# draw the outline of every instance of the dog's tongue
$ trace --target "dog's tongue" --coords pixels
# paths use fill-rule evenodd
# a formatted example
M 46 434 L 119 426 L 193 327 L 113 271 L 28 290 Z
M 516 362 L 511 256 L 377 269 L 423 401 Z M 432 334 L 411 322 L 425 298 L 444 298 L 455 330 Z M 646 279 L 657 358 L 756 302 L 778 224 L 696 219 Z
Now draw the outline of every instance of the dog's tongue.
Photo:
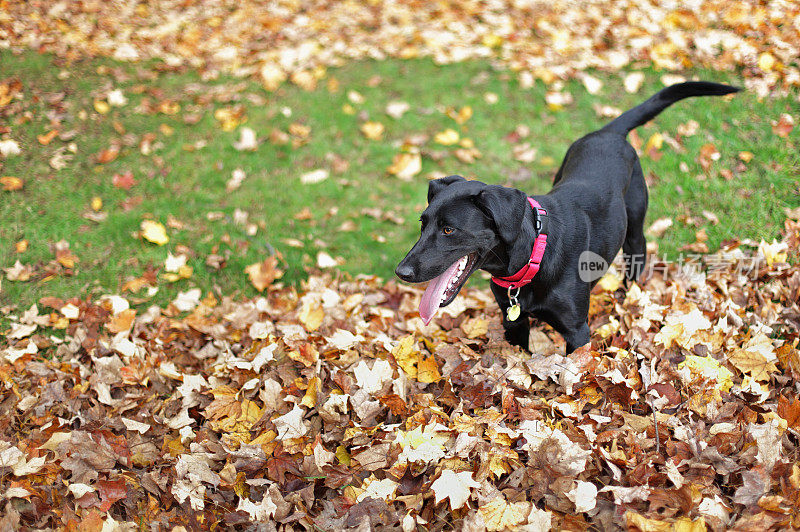
M 456 271 L 458 267 L 458 262 L 456 262 L 443 273 L 430 281 L 424 293 L 421 298 L 419 309 L 420 316 L 426 325 L 431 321 L 440 305 L 444 293 L 449 281 Z

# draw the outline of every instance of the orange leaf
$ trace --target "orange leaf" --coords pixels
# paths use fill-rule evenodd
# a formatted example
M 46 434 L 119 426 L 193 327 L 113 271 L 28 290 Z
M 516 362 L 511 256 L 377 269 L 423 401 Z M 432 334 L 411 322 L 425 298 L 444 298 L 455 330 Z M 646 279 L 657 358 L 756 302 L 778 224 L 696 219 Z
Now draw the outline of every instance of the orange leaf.
M 277 268 L 277 257 L 271 256 L 260 263 L 255 263 L 246 267 L 245 271 L 254 287 L 261 292 L 274 281 L 282 277 L 283 271 Z
M 23 188 L 23 182 L 20 178 L 11 176 L 4 176 L 0 178 L 0 183 L 5 191 L 14 191 L 19 190 Z
M 103 150 L 96 155 L 96 159 L 99 164 L 105 164 L 111 162 L 116 159 L 119 154 L 119 148 L 115 146 L 110 147 L 110 148 Z
M 43 135 L 37 135 L 37 139 L 39 143 L 43 145 L 47 145 L 55 138 L 58 133 L 58 129 L 54 129 Z

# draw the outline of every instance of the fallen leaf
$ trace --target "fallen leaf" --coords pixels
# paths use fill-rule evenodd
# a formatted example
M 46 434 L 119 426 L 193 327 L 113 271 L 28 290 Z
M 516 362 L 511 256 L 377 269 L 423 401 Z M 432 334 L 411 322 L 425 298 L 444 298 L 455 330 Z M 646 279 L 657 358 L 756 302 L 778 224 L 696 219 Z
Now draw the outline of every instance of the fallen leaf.
M 367 138 L 371 140 L 380 140 L 383 136 L 385 129 L 383 125 L 380 122 L 368 121 L 362 124 L 360 128 L 363 135 Z
M 277 268 L 277 258 L 271 255 L 261 262 L 252 264 L 245 268 L 245 272 L 248 276 L 250 281 L 260 293 L 275 281 L 283 276 L 283 272 Z
M 169 237 L 167 236 L 166 229 L 162 223 L 151 220 L 143 220 L 140 225 L 141 237 L 148 241 L 156 244 L 160 246 L 164 245 L 169 242 Z
M 773 120 L 772 123 L 772 127 L 773 133 L 782 138 L 786 138 L 790 134 L 794 127 L 794 119 L 791 115 L 786 113 L 782 113 L 777 121 Z
M 422 169 L 421 162 L 421 157 L 419 153 L 400 153 L 394 156 L 392 164 L 387 169 L 388 173 L 394 175 L 404 181 L 411 181 L 413 177 L 419 173 Z
M 0 185 L 2 185 L 4 191 L 15 191 L 23 189 L 23 182 L 21 178 L 10 176 L 2 176 L 0 179 Z
M 305 173 L 300 176 L 300 180 L 302 184 L 314 184 L 319 183 L 329 178 L 330 172 L 326 169 L 318 169 L 313 171 Z
M 453 129 L 449 128 L 445 130 L 438 133 L 434 137 L 434 141 L 440 144 L 448 146 L 458 143 L 460 139 L 459 133 Z
M 433 483 L 430 488 L 433 492 L 435 496 L 435 503 L 437 504 L 448 498 L 451 510 L 455 510 L 464 506 L 471 495 L 471 489 L 480 487 L 480 484 L 473 479 L 473 473 L 470 471 L 463 471 L 456 473 L 448 469 L 444 469 L 439 476 Z
M 134 177 L 132 171 L 128 171 L 123 174 L 117 174 L 115 173 L 112 179 L 112 183 L 115 187 L 120 188 L 126 190 L 130 190 L 137 182 Z

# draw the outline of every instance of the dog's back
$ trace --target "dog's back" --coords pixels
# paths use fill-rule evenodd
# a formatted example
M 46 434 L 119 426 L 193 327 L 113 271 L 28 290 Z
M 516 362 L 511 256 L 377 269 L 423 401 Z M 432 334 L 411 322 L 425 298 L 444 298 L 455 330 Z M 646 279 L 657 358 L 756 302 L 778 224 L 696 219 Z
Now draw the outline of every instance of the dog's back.
M 570 219 L 562 218 L 562 222 L 571 226 L 584 226 L 588 228 L 586 246 L 610 263 L 621 247 L 629 259 L 627 276 L 631 279 L 637 278 L 644 266 L 646 244 L 643 233 L 643 225 L 648 203 L 648 196 L 643 174 L 636 152 L 625 137 L 631 130 L 644 124 L 675 102 L 693 96 L 723 95 L 740 91 L 736 87 L 710 82 L 697 81 L 681 83 L 665 88 L 641 104 L 627 111 L 602 128 L 579 139 L 571 145 L 555 177 L 553 189 L 547 195 L 558 204 L 557 212 L 569 213 Z

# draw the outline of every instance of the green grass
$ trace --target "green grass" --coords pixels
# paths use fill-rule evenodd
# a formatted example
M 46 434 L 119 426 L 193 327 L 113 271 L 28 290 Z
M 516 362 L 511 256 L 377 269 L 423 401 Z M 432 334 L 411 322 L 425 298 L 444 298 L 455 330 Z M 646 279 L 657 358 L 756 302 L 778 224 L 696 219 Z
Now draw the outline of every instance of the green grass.
M 513 74 L 480 61 L 439 67 L 428 60 L 361 62 L 330 71 L 311 93 L 289 84 L 270 94 L 254 81 L 230 78 L 202 81 L 195 73 L 158 70 L 156 64 L 128 65 L 101 59 L 66 65 L 48 55 L 0 53 L 0 79 L 18 78 L 24 87 L 21 111 L 6 117 L 11 137 L 19 142 L 23 154 L 0 161 L 0 175 L 24 178 L 24 190 L 0 193 L 0 266 L 9 267 L 17 260 L 41 267 L 53 259 L 52 244 L 66 239 L 80 260 L 73 275 L 19 282 L 2 281 L 0 304 L 25 308 L 43 296 L 72 297 L 118 292 L 124 280 L 141 275 L 148 267 L 161 268 L 168 252 L 184 245 L 191 250 L 192 277 L 173 284 L 162 280 L 153 302 L 162 303 L 193 286 L 232 296 L 256 294 L 242 270 L 277 249 L 283 254 L 286 282 L 301 280 L 320 249 L 344 260 L 343 270 L 391 278 L 393 269 L 418 235 L 418 214 L 425 204 L 428 174 L 459 174 L 492 183 L 511 184 L 530 193 L 545 193 L 569 143 L 607 122 L 596 114 L 591 104 L 607 104 L 626 110 L 662 87 L 659 72 L 645 69 L 646 83 L 636 96 L 622 90 L 622 75 L 595 74 L 606 84 L 600 94 L 590 95 L 578 81 L 564 84 L 576 101 L 561 111 L 547 109 L 543 82 L 522 90 Z M 683 215 L 697 218 L 706 228 L 712 250 L 725 238 L 777 238 L 784 219 L 783 208 L 800 205 L 798 132 L 782 139 L 772 133 L 771 122 L 784 112 L 794 113 L 797 96 L 759 101 L 755 95 L 744 93 L 729 102 L 719 98 L 693 99 L 675 105 L 638 133 L 645 142 L 655 131 L 675 135 L 679 125 L 693 119 L 701 123 L 697 134 L 684 139 L 685 154 L 664 145 L 660 161 L 642 157 L 645 174 L 653 174 L 648 222 L 667 215 L 676 222 L 658 242 L 662 256 L 675 257 L 683 244 L 693 242 L 697 227 L 680 222 Z M 434 133 L 452 127 L 473 141 L 483 158 L 467 165 L 452 155 L 453 149 L 429 141 L 423 149 L 423 171 L 411 182 L 403 182 L 385 172 L 406 135 Z M 312 127 L 309 143 L 296 148 L 263 142 L 255 152 L 238 152 L 232 146 L 240 131 L 224 132 L 214 117 L 215 109 L 243 105 L 249 126 L 265 139 L 274 127 L 285 132 L 293 121 Z M 184 229 L 167 228 L 171 241 L 163 248 L 132 237 L 146 216 L 166 224 L 169 215 L 186 225 Z M 532 130 L 526 141 L 538 149 L 537 160 L 528 165 L 515 161 L 506 135 L 522 123 Z M 347 170 L 315 185 L 301 185 L 299 175 L 315 169 L 332 167 L 327 158 L 332 152 L 350 163 Z M 93 100 L 116 88 L 122 89 L 130 102 L 102 116 L 93 109 Z M 152 102 L 170 98 L 182 106 L 176 115 L 136 113 L 144 98 Z M 54 114 L 61 115 L 60 132 L 75 130 L 75 139 L 40 145 L 35 137 L 50 130 Z M 47 163 L 56 151 L 74 141 L 77 152 L 66 168 L 56 171 Z M 722 155 L 705 175 L 696 159 L 702 145 L 711 142 Z M 365 118 L 382 122 L 387 127 L 382 141 L 367 140 L 358 130 Z M 108 219 L 97 224 L 82 217 L 94 196 L 102 198 Z M 121 156 L 109 164 L 97 164 L 92 156 L 114 142 L 122 142 Z M 446 107 L 471 106 L 475 115 L 461 127 L 442 112 Z M 235 209 L 244 209 L 260 228 L 254 237 L 232 221 Z M 362 208 L 388 209 L 406 220 L 401 225 L 363 215 Z M 685 76 L 739 83 L 737 74 L 690 70 Z M 131 170 L 138 182 L 129 192 L 112 186 L 112 175 Z M 383 112 L 391 100 L 407 100 L 412 109 L 397 121 Z M 234 168 L 241 168 L 248 174 L 240 189 L 227 193 L 224 186 Z M 145 157 L 138 148 L 143 135 L 153 133 L 161 147 Z M 204 263 L 211 252 L 229 256 L 220 272 Z M 344 112 L 351 89 L 365 98 L 352 115 Z M 736 171 L 740 150 L 756 154 L 741 172 Z M 139 195 L 142 203 L 125 213 L 120 203 Z M 715 213 L 721 222 L 713 227 L 702 218 L 703 209 Z M 314 218 L 303 221 L 292 217 L 304 207 L 310 207 Z M 17 255 L 13 245 L 24 238 L 31 242 L 27 251 Z M 200 122 L 189 125 L 182 120 L 187 113 L 201 113 Z M 325 84 L 332 76 L 340 82 L 338 92 L 329 92 Z M 483 99 L 486 92 L 498 94 L 499 101 L 492 106 Z M 301 240 L 305 248 L 292 248 L 283 241 L 288 238 Z M 355 224 L 355 232 L 338 230 L 348 219 Z M 202 140 L 206 146 L 194 152 L 183 149 Z M 224 212 L 223 220 L 208 220 L 208 212 Z M 735 171 L 731 181 L 720 176 L 722 168 Z M 168 137 L 159 128 L 164 123 L 175 131 Z M 63 92 L 63 100 L 56 106 L 47 103 Z M 679 171 L 680 162 L 688 164 L 688 172 Z

